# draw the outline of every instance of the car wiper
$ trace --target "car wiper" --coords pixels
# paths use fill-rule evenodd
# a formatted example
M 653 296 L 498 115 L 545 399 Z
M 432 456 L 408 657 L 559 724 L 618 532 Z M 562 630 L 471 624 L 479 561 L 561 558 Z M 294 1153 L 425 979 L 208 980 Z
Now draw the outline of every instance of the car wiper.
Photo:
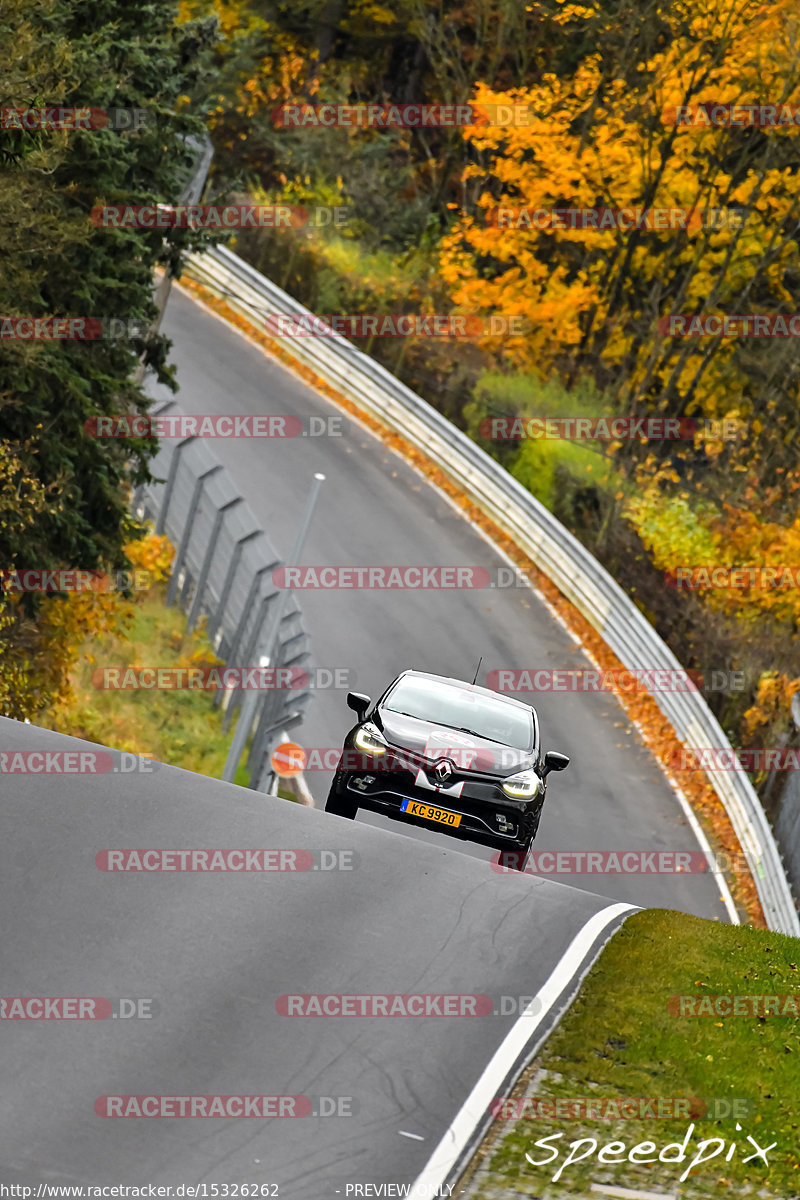
M 497 744 L 506 745 L 507 743 L 495 738 L 488 737 L 488 735 L 466 727 L 458 727 L 440 722 L 433 722 L 436 724 L 440 725 L 444 728 L 448 728 L 469 734 L 482 739 L 491 741 Z
M 492 738 L 485 734 L 466 727 L 454 727 L 450 726 L 450 728 L 456 728 L 460 731 L 480 738 L 484 740 L 488 740 L 498 744 L 505 745 L 508 744 L 496 738 Z
M 406 716 L 433 724 L 438 725 L 443 728 L 447 728 L 466 733 L 497 744 L 504 745 L 509 744 L 499 739 L 490 737 L 473 729 L 465 727 L 458 727 L 442 722 L 423 717 L 400 710 L 392 709 L 387 709 L 387 711 Z

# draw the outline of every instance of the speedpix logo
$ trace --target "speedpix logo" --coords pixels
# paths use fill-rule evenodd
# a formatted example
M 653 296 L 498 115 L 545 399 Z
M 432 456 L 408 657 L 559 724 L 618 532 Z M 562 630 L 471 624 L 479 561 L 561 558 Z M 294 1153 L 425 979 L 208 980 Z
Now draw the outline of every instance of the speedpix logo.
M 687 1152 L 696 1126 L 691 1123 L 682 1141 L 668 1144 L 659 1151 L 655 1143 L 651 1141 L 638 1143 L 629 1150 L 624 1141 L 612 1141 L 600 1147 L 597 1157 L 599 1163 L 619 1165 L 625 1162 L 647 1164 L 656 1162 L 681 1164 L 687 1160 Z M 726 1149 L 728 1143 L 722 1138 L 698 1139 L 697 1151 L 679 1178 L 679 1182 L 685 1182 L 692 1170 L 716 1157 Z M 567 1167 L 591 1157 L 599 1147 L 596 1138 L 583 1138 L 569 1142 L 569 1152 L 552 1177 L 552 1182 L 557 1182 Z M 552 1144 L 565 1136 L 562 1131 L 535 1141 L 534 1145 L 549 1153 L 550 1158 L 534 1159 L 527 1151 L 524 1156 L 530 1164 L 537 1167 L 555 1163 L 559 1158 L 560 1148 Z M 767 1153 L 776 1147 L 777 1141 L 763 1147 L 751 1136 L 746 1136 L 754 1151 L 742 1159 L 744 1164 L 758 1158 L 768 1167 Z M 738 1148 L 738 1142 L 732 1141 L 723 1161 L 730 1162 Z M 737 1123 L 737 1131 L 743 1128 Z M 587 1147 L 578 1153 L 579 1147 Z M 742 1150 L 751 1149 L 745 1145 Z

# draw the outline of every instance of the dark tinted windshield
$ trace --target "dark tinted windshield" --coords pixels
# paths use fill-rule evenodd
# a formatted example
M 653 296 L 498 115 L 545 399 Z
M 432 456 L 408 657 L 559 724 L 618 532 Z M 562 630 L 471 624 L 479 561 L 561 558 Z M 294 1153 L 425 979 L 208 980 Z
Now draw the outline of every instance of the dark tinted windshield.
M 457 729 L 465 729 L 479 736 L 521 750 L 529 750 L 533 741 L 533 722 L 531 713 L 503 701 L 429 680 L 404 676 L 393 689 L 383 707 L 389 710 Z

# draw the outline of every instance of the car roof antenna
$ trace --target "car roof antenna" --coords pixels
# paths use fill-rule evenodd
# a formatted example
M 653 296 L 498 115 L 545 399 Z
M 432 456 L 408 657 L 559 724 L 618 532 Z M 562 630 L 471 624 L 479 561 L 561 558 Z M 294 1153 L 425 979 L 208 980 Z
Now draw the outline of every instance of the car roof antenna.
M 481 656 L 478 663 L 474 677 L 472 683 L 473 687 L 475 685 L 478 675 L 482 661 L 483 656 Z

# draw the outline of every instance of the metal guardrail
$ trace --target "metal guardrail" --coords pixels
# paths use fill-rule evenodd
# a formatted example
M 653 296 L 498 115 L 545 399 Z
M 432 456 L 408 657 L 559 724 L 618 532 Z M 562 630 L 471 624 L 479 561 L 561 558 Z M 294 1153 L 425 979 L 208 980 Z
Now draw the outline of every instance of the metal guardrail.
M 474 442 L 386 370 L 339 335 L 327 337 L 291 337 L 283 343 L 288 352 L 352 402 L 417 447 L 488 516 L 492 519 L 584 615 L 627 669 L 681 669 L 681 664 L 614 579 L 546 508 Z M 723 804 L 747 858 L 769 928 L 800 937 L 800 920 L 775 839 L 757 795 L 743 772 L 708 771 L 706 775 Z M 307 310 L 227 248 L 216 248 L 205 254 L 187 256 L 186 274 L 226 298 L 231 308 L 265 332 L 267 315 L 311 316 Z M 730 743 L 700 693 L 693 691 L 651 693 L 681 742 L 694 747 L 730 748 Z
M 272 669 L 300 667 L 308 658 L 308 639 L 294 598 L 278 616 L 280 597 L 266 582 L 271 571 L 282 564 L 224 469 L 203 444 L 187 437 L 171 448 L 163 443 L 150 467 L 166 481 L 137 488 L 132 504 L 139 518 L 153 518 L 158 534 L 166 533 L 177 550 L 166 601 L 171 606 L 177 598 L 188 615 L 187 632 L 191 632 L 201 614 L 208 617 L 208 631 L 216 654 L 229 666 L 257 667 L 264 656 Z M 213 702 L 224 709 L 223 724 L 227 728 L 236 709 L 241 711 L 242 737 L 254 734 L 247 761 L 251 788 L 264 792 L 273 778 L 270 756 L 274 738 L 301 722 L 310 696 L 308 688 L 263 693 L 245 710 L 242 692 L 216 693 Z M 197 204 L 203 192 L 214 151 L 209 135 L 186 140 L 195 157 L 194 169 L 179 195 L 179 205 Z M 172 277 L 165 271 L 156 291 L 157 318 L 153 330 L 158 330 L 168 299 Z M 153 414 L 181 411 L 176 402 L 170 400 L 153 406 Z M 143 355 L 133 379 L 140 384 L 146 375 Z M 222 777 L 233 780 L 237 762 L 228 762 Z
M 201 614 L 207 617 L 207 630 L 214 651 L 227 667 L 257 668 L 261 651 L 268 650 L 271 668 L 308 668 L 308 638 L 294 597 L 288 596 L 272 646 L 267 648 L 265 640 L 282 593 L 271 583 L 272 572 L 282 564 L 257 519 L 206 442 L 192 436 L 173 442 L 163 439 L 149 469 L 157 481 L 138 487 L 131 505 L 139 519 L 153 519 L 158 534 L 166 534 L 176 550 L 166 603 L 179 603 L 188 616 L 187 633 L 194 628 Z M 269 769 L 269 754 L 274 734 L 300 723 L 311 694 L 307 686 L 259 691 L 252 727 L 255 732 L 248 759 L 251 788 L 261 790 Z M 215 705 L 223 707 L 225 728 L 242 702 L 242 691 L 215 692 Z M 151 414 L 179 415 L 182 409 L 171 399 L 155 405 Z

